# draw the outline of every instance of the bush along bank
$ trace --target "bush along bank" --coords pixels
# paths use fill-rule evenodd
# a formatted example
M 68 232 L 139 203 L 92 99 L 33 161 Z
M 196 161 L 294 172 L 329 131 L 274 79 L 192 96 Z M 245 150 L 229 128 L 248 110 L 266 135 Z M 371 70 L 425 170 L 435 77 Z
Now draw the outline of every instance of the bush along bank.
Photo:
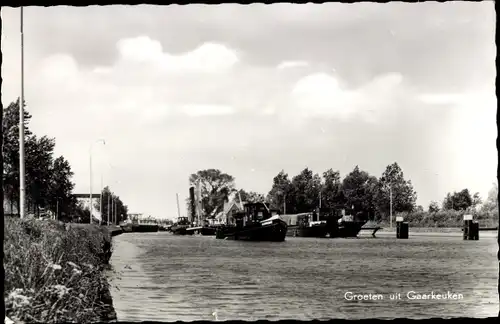
M 480 227 L 497 227 L 499 223 L 499 212 L 472 212 L 466 211 L 444 210 L 443 211 L 433 212 L 424 212 L 398 213 L 393 216 L 393 224 L 397 216 L 402 216 L 405 222 L 408 222 L 411 227 L 430 228 L 463 228 L 463 218 L 465 214 L 471 214 L 474 216 L 474 220 L 478 221 Z M 378 224 L 381 226 L 386 227 L 390 224 L 387 220 Z
M 105 271 L 108 267 L 112 251 L 111 238 L 106 228 L 91 225 L 76 227 L 54 221 L 12 218 L 4 218 L 4 287 L 4 296 L 6 316 L 15 321 L 52 323 L 61 322 L 73 322 L 82 323 L 115 321 L 116 317 L 110 292 L 110 287 L 106 279 Z

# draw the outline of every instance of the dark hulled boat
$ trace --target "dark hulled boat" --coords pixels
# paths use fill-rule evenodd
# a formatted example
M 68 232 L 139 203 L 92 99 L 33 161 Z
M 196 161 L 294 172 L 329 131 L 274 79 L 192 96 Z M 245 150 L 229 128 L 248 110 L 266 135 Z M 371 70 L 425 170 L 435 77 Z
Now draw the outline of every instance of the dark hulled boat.
M 140 223 L 138 224 L 134 224 L 132 225 L 133 229 L 132 231 L 135 232 L 143 233 L 150 232 L 158 232 L 159 230 L 159 226 L 158 224 L 148 223 Z
M 367 218 L 360 212 L 356 213 L 352 208 L 347 208 L 343 206 L 338 206 L 334 208 L 320 208 L 313 212 L 290 215 L 283 215 L 282 218 L 288 222 L 288 227 L 287 236 L 304 237 L 328 237 L 332 238 L 343 237 L 357 237 L 363 225 L 367 222 Z
M 329 236 L 331 238 L 350 238 L 357 237 L 362 227 L 366 224 L 368 220 L 367 215 L 362 212 L 355 212 L 355 210 L 351 208 L 343 208 L 341 209 L 337 209 L 325 213 L 329 214 L 326 219 Z
M 253 241 L 270 241 L 281 242 L 285 240 L 287 229 L 287 224 L 277 215 L 277 211 L 272 211 L 263 203 L 248 203 L 244 205 L 244 212 L 239 212 L 234 214 L 236 224 L 232 225 L 225 225 L 218 228 L 216 232 L 216 238 L 219 239 L 240 240 Z
M 216 227 L 211 226 L 207 224 L 203 224 L 202 226 L 195 226 L 187 228 L 187 232 L 191 232 L 191 234 L 196 234 L 206 236 L 211 236 L 215 235 L 216 231 Z
M 176 223 L 173 224 L 170 230 L 171 230 L 174 235 L 191 235 L 195 233 L 187 231 L 187 230 L 191 225 L 187 217 L 179 217 Z
M 289 218 L 291 222 L 291 218 L 295 218 L 294 225 L 288 224 L 287 236 L 302 237 L 326 237 L 328 233 L 328 229 L 327 224 L 325 220 L 319 220 L 319 215 L 315 212 L 311 213 L 305 213 L 294 215 L 285 215 L 281 217 L 285 218 Z

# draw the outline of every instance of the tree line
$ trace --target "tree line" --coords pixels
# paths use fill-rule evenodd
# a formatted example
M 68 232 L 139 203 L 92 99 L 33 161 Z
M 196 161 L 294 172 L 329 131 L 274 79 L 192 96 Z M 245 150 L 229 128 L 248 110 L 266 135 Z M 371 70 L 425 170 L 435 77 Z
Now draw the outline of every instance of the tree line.
M 69 162 L 62 156 L 54 156 L 55 139 L 47 136 L 37 136 L 30 131 L 29 124 L 32 116 L 25 108 L 24 113 L 25 167 L 25 184 L 26 214 L 40 217 L 48 211 L 52 212 L 58 220 L 71 221 L 90 222 L 90 210 L 73 195 L 74 184 L 72 180 L 73 174 Z M 2 182 L 3 195 L 12 214 L 14 210 L 20 211 L 19 130 L 19 121 L 20 99 L 10 104 L 2 109 L 3 161 L 3 172 Z M 103 191 L 103 201 L 107 202 L 107 198 L 110 194 L 115 200 L 119 217 L 117 221 L 126 218 L 127 208 L 118 196 L 111 193 L 107 186 Z M 100 203 L 98 198 L 95 204 L 96 209 L 100 210 Z M 106 212 L 107 204 L 103 204 L 105 214 Z
M 416 204 L 417 194 L 410 180 L 405 179 L 403 171 L 397 162 L 388 165 L 380 177 L 376 177 L 361 169 L 357 166 L 342 179 L 340 172 L 333 169 L 328 169 L 320 175 L 307 168 L 291 178 L 283 169 L 273 178 L 271 190 L 266 194 L 259 193 L 236 188 L 234 177 L 217 169 L 201 170 L 190 175 L 189 180 L 190 185 L 195 187 L 200 183 L 202 212 L 205 217 L 212 218 L 224 209 L 224 202 L 229 201 L 231 196 L 237 202 L 264 202 L 269 204 L 270 208 L 278 209 L 283 213 L 291 214 L 309 212 L 319 207 L 326 208 L 337 208 L 341 206 L 354 209 L 365 214 L 369 220 L 384 221 L 389 219 L 391 208 L 391 195 L 392 197 L 392 215 L 403 213 L 423 212 L 424 208 Z M 478 192 L 471 196 L 468 189 L 445 196 L 441 209 L 466 210 L 475 207 L 482 203 Z M 492 191 L 487 205 L 492 211 L 496 207 L 497 195 Z M 439 205 L 433 201 L 428 208 L 429 213 L 439 209 Z M 190 210 L 189 197 L 187 201 L 188 211 Z

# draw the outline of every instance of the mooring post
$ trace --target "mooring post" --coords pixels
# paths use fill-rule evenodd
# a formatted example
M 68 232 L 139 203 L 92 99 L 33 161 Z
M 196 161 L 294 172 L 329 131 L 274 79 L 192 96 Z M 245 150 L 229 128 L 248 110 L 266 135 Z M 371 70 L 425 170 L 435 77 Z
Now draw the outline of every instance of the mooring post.
M 408 239 L 409 233 L 409 228 L 408 223 L 403 221 L 403 217 L 399 216 L 397 217 L 396 218 L 396 238 L 401 239 Z
M 463 234 L 463 239 L 466 240 L 479 240 L 479 224 L 478 222 L 473 220 L 473 215 L 467 214 L 468 215 L 464 215 Z

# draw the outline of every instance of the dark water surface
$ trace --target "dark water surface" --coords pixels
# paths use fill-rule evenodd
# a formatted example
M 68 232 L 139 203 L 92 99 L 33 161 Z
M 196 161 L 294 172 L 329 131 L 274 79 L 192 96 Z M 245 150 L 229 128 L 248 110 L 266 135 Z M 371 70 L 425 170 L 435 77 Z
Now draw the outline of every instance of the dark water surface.
M 468 316 L 477 317 L 497 316 L 499 307 L 497 290 L 498 270 L 496 237 L 481 237 L 479 241 L 463 241 L 460 236 L 411 237 L 407 240 L 397 240 L 393 237 L 342 239 L 287 238 L 285 242 L 278 243 L 217 240 L 213 237 L 175 236 L 164 232 L 123 234 L 114 238 L 114 251 L 111 261 L 116 273 L 110 274 L 115 309 L 120 321 L 143 321 L 147 320 L 168 321 L 219 320 L 298 319 L 302 320 L 342 318 L 389 318 L 402 317 L 415 318 Z M 462 300 L 410 300 L 406 298 L 408 291 L 443 294 L 449 292 L 464 295 Z M 347 291 L 357 294 L 382 294 L 383 300 L 347 301 L 344 296 Z M 401 293 L 400 301 L 388 298 L 391 293 Z

